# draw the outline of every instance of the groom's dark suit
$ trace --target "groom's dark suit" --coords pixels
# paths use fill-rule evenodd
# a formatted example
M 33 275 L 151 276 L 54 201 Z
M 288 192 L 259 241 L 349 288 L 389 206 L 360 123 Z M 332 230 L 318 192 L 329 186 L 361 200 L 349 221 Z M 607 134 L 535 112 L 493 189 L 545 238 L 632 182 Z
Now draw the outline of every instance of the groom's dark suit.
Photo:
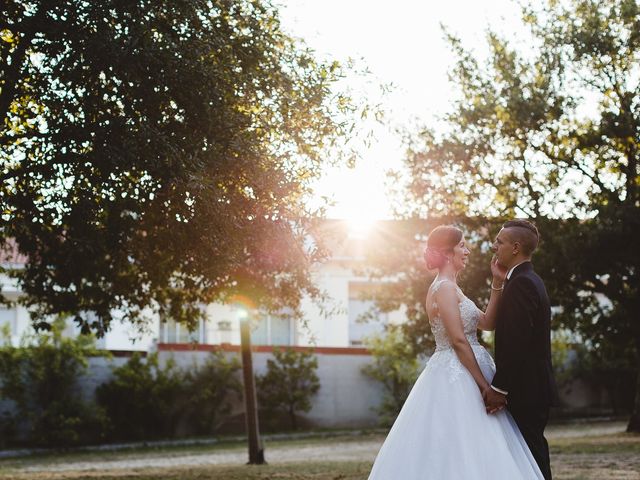
M 496 373 L 491 384 L 498 389 L 507 392 L 507 407 L 517 424 L 546 480 L 551 479 L 551 474 L 548 445 L 543 433 L 548 419 L 550 407 L 557 397 L 557 393 L 552 371 L 550 340 L 550 302 L 543 281 L 534 271 L 531 262 L 524 262 L 515 268 L 506 283 L 498 309 L 495 334 L 495 353 Z

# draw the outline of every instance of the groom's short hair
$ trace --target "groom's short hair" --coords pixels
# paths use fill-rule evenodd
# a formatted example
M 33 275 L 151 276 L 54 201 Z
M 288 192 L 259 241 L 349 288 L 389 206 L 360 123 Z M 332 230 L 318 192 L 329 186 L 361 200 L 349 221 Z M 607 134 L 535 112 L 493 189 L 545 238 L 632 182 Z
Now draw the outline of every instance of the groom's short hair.
M 525 255 L 531 255 L 537 248 L 539 241 L 539 232 L 535 225 L 530 221 L 523 219 L 514 219 L 516 220 L 507 221 L 503 226 L 504 229 L 510 229 L 509 233 L 512 241 L 520 243 L 522 250 Z

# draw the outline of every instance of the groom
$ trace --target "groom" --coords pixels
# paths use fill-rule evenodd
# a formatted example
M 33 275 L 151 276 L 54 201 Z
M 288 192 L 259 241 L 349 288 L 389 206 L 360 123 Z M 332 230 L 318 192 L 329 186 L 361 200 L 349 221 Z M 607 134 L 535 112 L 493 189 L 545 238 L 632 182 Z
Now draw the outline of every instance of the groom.
M 493 245 L 497 261 L 507 272 L 501 299 L 497 313 L 495 336 L 495 354 L 496 372 L 491 385 L 484 397 L 487 412 L 492 413 L 506 405 L 519 428 L 546 480 L 551 480 L 551 473 L 548 444 L 544 436 L 544 430 L 548 419 L 550 407 L 557 395 L 552 370 L 550 340 L 550 302 L 543 281 L 534 271 L 531 258 L 539 242 L 539 232 L 533 224 L 525 220 L 512 220 L 504 224 Z

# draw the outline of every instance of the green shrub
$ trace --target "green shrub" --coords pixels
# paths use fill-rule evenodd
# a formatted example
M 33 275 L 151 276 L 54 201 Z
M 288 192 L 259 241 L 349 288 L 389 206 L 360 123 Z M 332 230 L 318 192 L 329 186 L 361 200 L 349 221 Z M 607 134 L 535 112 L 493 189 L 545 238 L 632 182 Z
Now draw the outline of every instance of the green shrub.
M 195 434 L 207 434 L 214 433 L 221 425 L 232 410 L 234 403 L 241 400 L 242 385 L 239 378 L 240 363 L 237 357 L 233 357 L 228 361 L 222 352 L 212 352 L 211 356 L 203 364 L 185 372 L 185 393 L 186 399 L 184 409 L 186 423 Z
M 318 366 L 317 359 L 312 352 L 297 352 L 292 349 L 273 349 L 274 359 L 267 360 L 267 373 L 262 376 L 257 376 L 256 381 L 260 406 L 268 412 L 280 411 L 286 413 L 289 417 L 292 429 L 298 429 L 298 424 L 295 413 L 299 411 L 308 412 L 311 408 L 311 397 L 316 394 L 320 387 L 319 379 L 315 372 Z
M 0 400 L 7 401 L 15 407 L 12 414 L 9 410 L 3 412 L 1 426 L 7 444 L 17 442 L 20 430 L 26 433 L 23 443 L 40 446 L 64 447 L 101 441 L 108 428 L 108 422 L 102 411 L 94 405 L 82 400 L 78 378 L 87 370 L 87 357 L 97 354 L 92 337 L 81 335 L 74 338 L 63 338 L 62 334 L 65 324 L 64 318 L 57 318 L 50 331 L 25 336 L 18 348 L 6 343 L 0 347 Z
M 373 362 L 362 369 L 364 374 L 382 383 L 384 388 L 383 400 L 377 410 L 383 425 L 391 425 L 399 413 L 415 382 L 420 372 L 418 359 L 415 355 L 412 347 L 399 328 L 392 328 L 387 331 L 386 335 L 369 337 L 365 343 L 372 354 Z
M 180 425 L 187 433 L 204 434 L 213 433 L 231 411 L 233 396 L 241 392 L 241 386 L 236 374 L 240 367 L 237 359 L 228 360 L 220 353 L 214 353 L 200 366 L 194 364 L 190 369 L 182 370 L 177 367 L 173 359 L 169 359 L 162 368 L 159 363 L 157 354 L 151 354 L 144 358 L 136 352 L 126 364 L 113 370 L 114 376 L 112 380 L 99 386 L 96 391 L 97 401 L 106 411 L 113 425 L 112 439 L 123 440 L 142 440 L 175 437 Z
M 2 449 L 6 448 L 12 444 L 17 437 L 16 421 L 16 417 L 8 410 L 3 410 L 0 414 L 0 448 Z
M 144 358 L 136 351 L 126 364 L 113 370 L 114 378 L 110 381 L 99 386 L 96 391 L 96 397 L 99 405 L 104 408 L 113 425 L 112 438 L 119 440 L 140 440 L 173 436 L 181 407 L 179 403 L 183 387 L 180 373 L 172 360 L 167 361 L 164 368 L 160 367 L 157 354 L 152 354 Z

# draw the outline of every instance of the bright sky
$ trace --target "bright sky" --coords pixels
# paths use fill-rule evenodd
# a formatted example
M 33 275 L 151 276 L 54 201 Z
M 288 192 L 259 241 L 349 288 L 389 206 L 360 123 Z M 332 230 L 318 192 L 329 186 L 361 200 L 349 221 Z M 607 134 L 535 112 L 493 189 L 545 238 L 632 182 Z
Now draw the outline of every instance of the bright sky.
M 446 111 L 454 93 L 446 75 L 453 61 L 440 25 L 444 24 L 451 32 L 459 36 L 467 48 L 477 49 L 480 54 L 485 52 L 485 34 L 487 26 L 492 25 L 492 29 L 517 40 L 522 31 L 519 6 L 514 0 L 421 0 L 397 0 L 393 2 L 377 0 L 275 0 L 281 7 L 281 18 L 284 29 L 294 36 L 301 38 L 323 58 L 331 58 L 344 62 L 347 58 L 361 59 L 360 66 L 366 66 L 380 83 L 393 83 L 395 89 L 382 100 L 392 126 L 406 128 L 416 124 L 432 122 L 436 116 Z M 378 127 L 375 132 L 376 138 L 370 147 L 361 151 L 362 158 L 353 170 L 335 169 L 327 172 L 316 188 L 317 195 L 332 197 L 336 205 L 328 209 L 328 217 L 367 220 L 391 217 L 387 195 L 385 171 L 402 166 L 403 150 L 399 136 L 386 127 Z M 377 96 L 377 88 L 367 94 Z M 358 81 L 354 79 L 354 88 L 358 87 Z

